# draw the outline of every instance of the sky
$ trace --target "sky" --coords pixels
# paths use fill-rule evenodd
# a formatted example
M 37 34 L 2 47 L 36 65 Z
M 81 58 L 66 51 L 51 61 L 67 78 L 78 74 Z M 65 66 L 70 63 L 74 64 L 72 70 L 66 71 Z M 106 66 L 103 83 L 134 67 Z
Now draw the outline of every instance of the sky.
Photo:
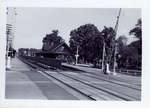
M 82 25 L 90 23 L 90 24 L 94 24 L 101 31 L 104 27 L 105 26 L 110 27 L 114 27 L 116 23 L 117 16 L 119 12 L 119 8 L 57 8 L 27 7 L 20 7 L 15 9 L 17 14 L 14 18 L 12 8 L 9 9 L 9 13 L 7 19 L 7 23 L 11 23 L 15 26 L 14 43 L 14 47 L 15 49 L 22 48 L 34 48 L 41 49 L 42 47 L 42 42 L 43 36 L 44 38 L 46 34 L 50 34 L 52 30 L 57 29 L 59 30 L 59 35 L 64 39 L 67 44 L 69 44 L 70 32 L 72 30 L 77 28 Z M 129 38 L 129 42 L 130 42 L 136 39 L 131 36 L 129 36 L 129 31 L 133 28 L 134 28 L 136 23 L 139 18 L 141 18 L 141 9 L 135 8 L 122 8 L 121 14 L 120 17 L 118 30 L 117 37 L 121 35 L 125 35 Z

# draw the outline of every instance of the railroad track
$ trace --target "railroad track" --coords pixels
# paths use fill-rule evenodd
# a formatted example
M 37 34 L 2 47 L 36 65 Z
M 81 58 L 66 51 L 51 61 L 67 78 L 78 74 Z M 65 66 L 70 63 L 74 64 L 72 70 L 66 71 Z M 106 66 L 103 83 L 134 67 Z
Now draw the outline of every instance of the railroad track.
M 69 77 L 58 72 L 54 73 L 53 71 L 53 73 L 49 73 L 49 72 L 44 71 L 42 72 L 53 78 L 72 88 L 77 91 L 84 95 L 85 95 L 91 99 L 92 100 L 124 100 L 128 101 L 132 99 L 127 98 L 129 99 L 119 96 L 107 91 L 107 93 L 105 90 L 101 89 L 102 90 L 98 89 L 90 84 L 86 83 L 83 81 L 81 81 L 75 78 Z
M 112 79 L 110 80 L 109 76 L 110 78 L 109 74 L 107 77 L 103 77 L 103 76 L 92 73 L 88 72 L 86 73 L 80 73 L 83 74 L 85 76 L 91 77 L 97 79 L 101 80 L 115 84 L 127 87 L 128 88 L 129 88 L 141 91 L 141 86 L 134 84 L 124 82 L 120 81 L 117 81 Z
M 141 90 L 141 84 L 132 82 L 129 81 L 121 78 L 120 80 L 120 78 L 116 79 L 114 78 L 110 75 L 106 75 L 99 73 L 95 72 L 95 73 L 87 71 L 81 70 L 83 74 L 84 73 L 86 76 L 88 73 L 88 76 L 91 75 L 91 77 L 100 78 L 98 79 L 103 78 L 101 79 L 109 81 L 110 83 L 110 78 L 112 83 L 117 83 L 122 85 L 132 87 L 129 85 L 135 86 L 133 88 L 140 90 Z M 69 66 L 65 66 L 66 68 Z M 107 79 L 108 79 L 109 80 L 107 80 Z
M 27 61 L 22 59 L 23 61 L 24 62 L 29 65 L 38 70 L 43 74 L 47 75 L 47 76 L 52 78 L 56 80 L 74 90 L 85 96 L 90 100 L 120 100 L 131 101 L 140 100 L 140 91 L 141 91 L 137 86 L 133 86 L 128 84 L 111 81 L 108 79 L 100 78 L 97 76 L 87 73 L 86 74 L 82 72 L 78 73 L 72 72 L 54 71 L 52 72 L 51 70 L 47 70 L 47 68 L 49 68 L 44 65 L 39 67 L 39 63 L 34 64 L 36 63 L 33 61 Z
M 98 80 L 94 78 L 91 78 L 89 75 L 88 77 L 80 74 L 70 74 L 61 72 L 62 75 L 63 73 L 63 75 L 71 78 L 75 80 L 77 80 L 84 83 L 89 85 L 95 88 L 100 90 L 104 90 L 106 92 L 110 94 L 115 95 L 119 97 L 123 97 L 122 98 L 126 97 L 127 101 L 128 99 L 131 100 L 129 99 L 133 100 L 132 99 L 138 100 L 140 96 L 136 96 L 140 94 L 139 93 L 140 90 L 135 89 L 128 87 L 124 86 L 109 82 L 104 80 L 99 80 L 98 78 Z M 102 84 L 98 82 L 103 82 Z M 92 83 L 89 82 L 92 81 Z M 133 94 L 134 92 L 134 96 Z M 128 98 L 129 97 L 131 98 Z

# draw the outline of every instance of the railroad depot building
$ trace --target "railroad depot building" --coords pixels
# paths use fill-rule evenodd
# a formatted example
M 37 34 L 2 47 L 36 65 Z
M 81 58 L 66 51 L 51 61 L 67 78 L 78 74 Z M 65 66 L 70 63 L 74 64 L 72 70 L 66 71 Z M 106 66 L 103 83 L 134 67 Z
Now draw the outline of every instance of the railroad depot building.
M 33 57 L 48 58 L 59 60 L 62 62 L 73 63 L 74 63 L 75 59 L 75 58 L 71 49 L 70 48 L 64 41 L 60 36 L 56 36 L 52 33 L 53 34 L 48 34 L 44 37 L 42 43 L 43 41 L 43 44 L 42 49 L 35 49 L 31 48 L 31 49 L 26 48 L 28 49 L 23 48 L 19 49 L 19 55 L 29 56 Z

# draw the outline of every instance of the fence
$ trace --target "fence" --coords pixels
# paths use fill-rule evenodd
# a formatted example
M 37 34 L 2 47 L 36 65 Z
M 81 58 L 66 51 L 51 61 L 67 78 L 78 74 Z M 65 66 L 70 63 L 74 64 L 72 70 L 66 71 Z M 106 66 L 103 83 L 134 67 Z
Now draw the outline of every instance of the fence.
M 116 69 L 117 74 L 118 73 L 121 73 L 129 75 L 137 76 L 141 76 L 141 70 L 130 70 L 120 69 Z

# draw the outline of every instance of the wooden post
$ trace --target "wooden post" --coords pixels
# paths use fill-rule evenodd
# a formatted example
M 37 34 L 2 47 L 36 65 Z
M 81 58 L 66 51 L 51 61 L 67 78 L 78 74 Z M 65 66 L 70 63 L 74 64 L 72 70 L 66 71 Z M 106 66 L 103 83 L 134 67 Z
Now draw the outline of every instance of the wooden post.
M 116 75 L 116 71 L 115 73 L 116 69 L 115 71 L 116 63 L 116 53 L 117 47 L 115 41 L 114 41 L 115 46 L 114 59 L 113 74 L 114 75 Z M 117 33 L 118 27 L 119 19 L 121 12 L 121 7 L 119 10 L 119 13 L 117 17 L 117 21 L 115 27 L 115 34 L 116 32 L 115 36 L 115 40 L 116 40 Z

